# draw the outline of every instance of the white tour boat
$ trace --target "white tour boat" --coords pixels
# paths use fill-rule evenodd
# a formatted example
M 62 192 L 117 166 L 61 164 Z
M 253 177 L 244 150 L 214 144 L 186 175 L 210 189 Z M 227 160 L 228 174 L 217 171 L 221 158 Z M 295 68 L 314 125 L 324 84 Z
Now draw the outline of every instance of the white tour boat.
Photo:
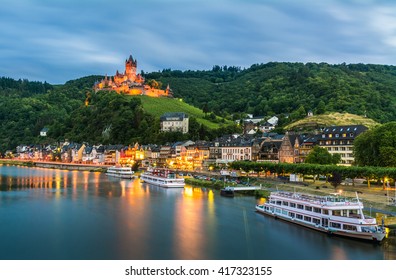
M 184 178 L 177 178 L 176 173 L 173 172 L 166 169 L 152 169 L 154 170 L 149 170 L 141 174 L 140 179 L 144 182 L 154 185 L 166 188 L 183 188 L 185 185 Z
M 377 225 L 376 219 L 363 214 L 363 206 L 356 193 L 356 198 L 351 199 L 334 194 L 327 196 L 316 196 L 298 193 L 284 192 L 280 191 L 278 192 L 272 192 L 267 202 L 262 205 L 256 205 L 256 211 L 260 213 L 268 215 L 316 230 L 336 235 L 372 241 L 382 241 L 386 236 L 386 230 L 384 226 Z
M 132 179 L 135 177 L 131 167 L 111 166 L 113 167 L 109 167 L 106 172 L 106 175 L 110 176 L 115 177 L 126 179 Z

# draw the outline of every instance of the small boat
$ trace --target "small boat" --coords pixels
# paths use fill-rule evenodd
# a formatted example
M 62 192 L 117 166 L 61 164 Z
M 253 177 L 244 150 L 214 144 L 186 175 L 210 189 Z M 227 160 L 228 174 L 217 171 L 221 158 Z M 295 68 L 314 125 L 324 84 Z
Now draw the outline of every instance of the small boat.
M 256 211 L 263 214 L 329 234 L 369 241 L 381 242 L 386 236 L 386 228 L 382 225 L 378 225 L 375 218 L 364 215 L 363 210 L 363 206 L 356 193 L 356 198 L 350 198 L 342 197 L 337 194 L 325 196 L 315 196 L 307 194 L 278 191 L 271 193 L 267 202 L 261 205 L 256 205 Z
M 135 178 L 134 173 L 134 172 L 131 167 L 114 166 L 107 168 L 106 175 L 108 176 L 120 178 L 125 179 L 131 179 Z
M 157 169 L 148 170 L 142 174 L 141 174 L 140 178 L 143 182 L 162 187 L 167 188 L 184 188 L 185 185 L 184 178 L 177 178 L 176 173 L 166 169 L 157 168 Z
M 220 195 L 226 197 L 234 197 L 234 191 L 232 187 L 227 186 L 227 187 L 221 189 L 220 191 Z

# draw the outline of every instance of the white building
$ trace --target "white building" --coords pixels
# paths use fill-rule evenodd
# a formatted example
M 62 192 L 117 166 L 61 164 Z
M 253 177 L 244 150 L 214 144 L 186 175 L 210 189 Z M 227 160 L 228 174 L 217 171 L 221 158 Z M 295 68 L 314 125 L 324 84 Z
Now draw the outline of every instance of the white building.
M 187 115 L 188 114 L 177 112 L 179 113 L 166 113 L 160 117 L 160 119 L 161 131 L 166 132 L 177 132 L 188 133 L 189 119 Z

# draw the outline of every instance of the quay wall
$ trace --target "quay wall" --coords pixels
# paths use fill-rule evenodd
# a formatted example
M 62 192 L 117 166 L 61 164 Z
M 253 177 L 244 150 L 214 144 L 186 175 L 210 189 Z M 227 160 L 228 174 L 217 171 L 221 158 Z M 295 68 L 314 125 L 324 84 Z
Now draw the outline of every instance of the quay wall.
M 59 162 L 45 162 L 33 161 L 11 160 L 0 160 L 0 164 L 11 165 L 23 166 L 36 167 L 44 168 L 59 169 L 69 170 L 88 171 L 105 172 L 109 166 L 102 165 L 84 164 L 63 163 Z

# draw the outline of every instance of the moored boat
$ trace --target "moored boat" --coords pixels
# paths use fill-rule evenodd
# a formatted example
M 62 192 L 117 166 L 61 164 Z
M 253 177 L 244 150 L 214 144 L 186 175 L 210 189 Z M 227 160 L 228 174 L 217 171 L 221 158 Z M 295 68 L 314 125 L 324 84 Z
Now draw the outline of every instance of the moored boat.
M 340 196 L 335 194 L 326 196 L 316 196 L 298 193 L 284 192 L 280 191 L 278 192 L 272 192 L 267 202 L 261 205 L 256 205 L 257 212 L 307 227 L 319 231 L 340 236 L 372 241 L 382 241 L 386 236 L 386 231 L 384 226 L 377 225 L 377 222 L 375 218 L 363 215 L 363 204 L 358 197 L 352 199 Z
M 166 188 L 184 188 L 185 185 L 184 178 L 177 178 L 176 173 L 175 173 L 171 171 L 170 170 L 157 168 L 158 169 L 149 170 L 141 174 L 140 179 L 144 182 L 154 185 Z
M 113 166 L 112 166 L 108 168 L 106 172 L 106 175 L 113 177 L 115 177 L 125 179 L 131 179 L 135 178 L 134 173 L 134 172 L 131 167 Z
M 221 196 L 230 197 L 234 197 L 234 192 L 233 188 L 226 186 L 228 187 L 223 188 L 220 190 L 220 194 Z

